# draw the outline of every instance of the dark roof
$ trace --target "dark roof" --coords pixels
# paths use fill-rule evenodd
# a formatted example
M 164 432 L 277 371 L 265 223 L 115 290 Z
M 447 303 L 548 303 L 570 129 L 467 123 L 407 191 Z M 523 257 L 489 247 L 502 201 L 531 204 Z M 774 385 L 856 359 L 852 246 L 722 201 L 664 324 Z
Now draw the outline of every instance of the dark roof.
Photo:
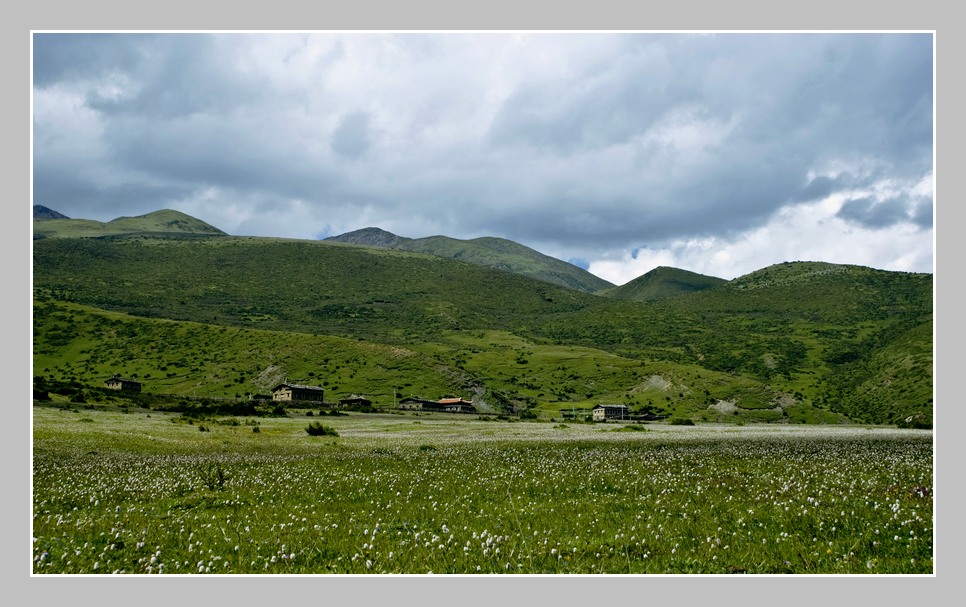
M 626 409 L 628 405 L 618 404 L 610 404 L 606 405 L 600 404 L 592 408 L 595 409 L 601 408 L 608 409 L 608 408 L 615 409 L 619 408 Z
M 137 380 L 131 379 L 121 377 L 116 373 L 115 375 L 104 381 L 118 381 L 132 383 L 141 383 Z
M 289 383 L 282 383 L 275 387 L 272 391 L 274 392 L 284 387 L 306 390 L 319 391 L 324 391 L 324 389 L 320 387 L 299 384 Z

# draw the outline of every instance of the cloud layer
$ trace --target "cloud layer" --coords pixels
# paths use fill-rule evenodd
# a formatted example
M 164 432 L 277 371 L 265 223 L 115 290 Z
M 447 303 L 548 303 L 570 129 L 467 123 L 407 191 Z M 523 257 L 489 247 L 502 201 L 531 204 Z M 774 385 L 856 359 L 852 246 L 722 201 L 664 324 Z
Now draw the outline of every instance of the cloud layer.
M 619 284 L 662 264 L 730 278 L 779 261 L 809 259 L 912 271 L 933 271 L 933 37 L 929 34 L 515 34 L 332 34 L 50 34 L 33 35 L 34 201 L 73 217 L 105 220 L 167 208 L 179 209 L 235 234 L 316 238 L 374 225 L 404 236 L 504 236 L 565 260 L 582 260 L 594 273 Z

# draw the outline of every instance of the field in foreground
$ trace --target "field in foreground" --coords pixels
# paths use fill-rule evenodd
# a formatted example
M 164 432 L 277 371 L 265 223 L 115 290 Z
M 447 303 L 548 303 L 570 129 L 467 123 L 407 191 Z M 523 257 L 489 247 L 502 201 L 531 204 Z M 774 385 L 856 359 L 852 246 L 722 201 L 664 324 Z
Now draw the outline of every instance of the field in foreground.
M 370 574 L 393 573 L 420 574 L 802 574 L 933 573 L 933 454 L 932 431 L 863 427 L 570 424 L 490 421 L 436 414 L 319 416 L 291 410 L 288 417 L 187 419 L 177 414 L 138 409 L 33 407 L 33 572 L 80 574 Z M 338 435 L 310 436 L 305 430 L 312 421 L 333 429 Z

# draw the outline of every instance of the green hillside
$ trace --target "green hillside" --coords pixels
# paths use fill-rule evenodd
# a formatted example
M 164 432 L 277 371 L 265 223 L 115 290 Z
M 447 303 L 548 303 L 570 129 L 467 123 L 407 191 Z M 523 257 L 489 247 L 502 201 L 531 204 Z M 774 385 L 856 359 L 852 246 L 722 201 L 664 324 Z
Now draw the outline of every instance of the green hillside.
M 485 237 L 468 240 L 460 240 L 442 236 L 434 236 L 416 239 L 401 237 L 377 228 L 367 228 L 328 238 L 327 241 L 423 253 L 453 259 L 519 274 L 585 292 L 595 292 L 615 287 L 614 285 L 576 266 L 541 253 L 509 240 L 491 237 Z
M 805 422 L 849 419 L 890 424 L 915 415 L 932 418 L 932 276 L 802 262 L 779 264 L 711 289 L 655 301 L 614 300 L 476 264 L 433 255 L 325 242 L 227 236 L 203 239 L 137 236 L 106 239 L 54 238 L 34 241 L 35 368 L 55 379 L 83 372 L 86 382 L 110 374 L 174 372 L 162 351 L 177 350 L 187 362 L 189 376 L 168 386 L 173 393 L 187 394 L 200 388 L 228 397 L 261 389 L 251 380 L 287 353 L 286 375 L 314 375 L 355 393 L 387 395 L 386 383 L 411 383 L 414 391 L 472 391 L 498 411 L 538 410 L 549 417 L 607 402 L 624 402 L 639 410 L 704 419 Z M 86 306 L 87 314 L 128 313 L 122 333 L 101 331 L 89 322 L 56 320 L 66 304 Z M 164 336 L 144 329 L 149 318 L 204 324 L 203 337 Z M 291 339 L 339 340 L 341 369 L 318 364 L 329 344 L 292 348 Z M 96 350 L 131 351 L 154 347 L 159 352 L 136 357 L 91 360 Z M 416 367 L 396 367 L 378 349 L 413 351 Z M 234 368 L 215 370 L 196 361 L 214 363 L 232 359 Z M 213 347 L 221 335 L 233 335 L 233 346 Z M 373 354 L 348 353 L 372 345 Z M 381 365 L 386 375 L 369 373 Z M 249 354 L 229 355 L 232 347 Z
M 643 275 L 623 285 L 600 293 L 610 298 L 635 301 L 650 301 L 666 299 L 680 295 L 710 289 L 726 283 L 724 279 L 703 275 L 685 270 L 661 266 L 654 269 Z
M 155 319 L 148 319 L 72 304 L 48 301 L 34 305 L 34 374 L 99 387 L 115 373 L 140 380 L 146 393 L 204 397 L 243 398 L 250 394 L 270 395 L 272 388 L 285 380 L 321 386 L 326 390 L 326 399 L 333 402 L 350 394 L 362 394 L 382 404 L 392 404 L 395 390 L 403 394 L 439 398 L 452 394 L 469 397 L 459 381 L 459 375 L 429 357 L 409 349 L 337 337 L 269 331 Z
M 353 247 L 323 242 L 240 237 L 195 240 L 130 237 L 109 239 L 48 239 L 34 242 L 34 288 L 55 298 L 142 316 L 403 342 L 410 340 L 431 341 L 443 331 L 482 329 L 524 330 L 538 316 L 562 314 L 602 302 L 597 297 L 514 274 L 434 256 L 383 249 Z
M 33 225 L 33 239 L 76 237 L 90 238 L 121 235 L 148 234 L 156 235 L 171 234 L 182 236 L 224 236 L 224 232 L 204 222 L 183 213 L 172 210 L 162 210 L 134 217 L 121 217 L 108 222 L 101 222 L 85 219 L 35 218 Z

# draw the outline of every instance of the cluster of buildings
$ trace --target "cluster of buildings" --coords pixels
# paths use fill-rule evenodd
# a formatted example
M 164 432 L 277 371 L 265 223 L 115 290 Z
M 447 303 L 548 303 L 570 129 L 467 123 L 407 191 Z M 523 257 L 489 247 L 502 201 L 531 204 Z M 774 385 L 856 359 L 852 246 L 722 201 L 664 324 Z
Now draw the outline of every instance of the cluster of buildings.
M 412 397 L 403 399 L 398 403 L 401 410 L 458 413 L 477 413 L 473 403 L 462 398 L 445 398 L 435 401 Z M 285 382 L 272 389 L 272 400 L 277 401 L 325 404 L 323 387 Z M 632 416 L 628 406 L 621 404 L 600 404 L 592 408 L 592 421 L 624 420 L 641 419 L 641 416 Z M 110 389 L 141 392 L 141 383 L 132 379 L 123 378 L 116 374 L 105 382 L 105 387 Z M 339 401 L 338 406 L 372 406 L 372 401 L 361 396 L 353 395 Z M 653 419 L 659 419 L 658 415 L 649 417 Z
M 436 401 L 413 398 L 407 398 L 400 401 L 399 407 L 404 410 L 450 412 L 455 413 L 475 413 L 476 409 L 471 402 L 460 398 L 446 398 Z M 281 383 L 273 389 L 273 401 L 296 401 L 303 402 L 324 403 L 324 389 L 320 387 L 299 384 Z M 372 402 L 364 397 L 354 395 L 339 401 L 339 406 L 371 406 Z

